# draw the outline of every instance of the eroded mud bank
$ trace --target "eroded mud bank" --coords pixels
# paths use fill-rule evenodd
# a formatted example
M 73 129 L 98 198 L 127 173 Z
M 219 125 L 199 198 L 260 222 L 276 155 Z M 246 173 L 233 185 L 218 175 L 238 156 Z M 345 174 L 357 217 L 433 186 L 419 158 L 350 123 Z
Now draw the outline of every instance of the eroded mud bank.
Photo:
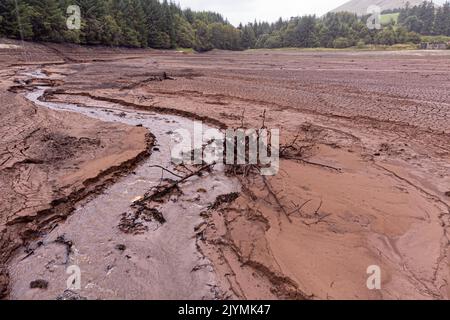
M 118 104 L 134 110 L 180 115 L 205 121 L 215 126 L 259 128 L 264 113 L 268 128 L 282 128 L 282 143 L 298 142 L 289 156 L 281 161 L 280 175 L 269 179 L 271 194 L 257 175 L 245 178 L 240 196 L 232 203 L 225 203 L 204 214 L 208 221 L 198 228 L 200 249 L 213 262 L 221 287 L 230 287 L 233 296 L 251 299 L 269 298 L 356 299 L 449 299 L 448 270 L 450 187 L 449 113 L 448 96 L 450 81 L 448 52 L 313 52 L 291 51 L 213 52 L 200 55 L 161 51 L 123 50 L 58 46 L 58 52 L 34 44 L 28 46 L 35 62 L 43 60 L 45 73 L 52 76 L 52 82 L 40 78 L 17 86 L 30 88 L 39 84 L 56 85 L 55 92 L 44 97 L 54 102 L 101 108 L 104 103 Z M 369 290 L 366 284 L 368 265 L 379 265 L 382 270 L 382 290 Z M 25 69 L 15 63 L 0 73 L 13 78 L 16 68 Z M 11 57 L 2 59 L 11 64 Z M 57 64 L 47 65 L 47 59 Z M 118 251 L 127 248 L 119 244 Z
M 193 129 L 193 121 L 178 116 L 160 115 L 150 112 L 129 110 L 117 104 L 93 102 L 90 107 L 41 101 L 45 88 L 41 87 L 25 96 L 40 107 L 79 113 L 104 121 L 119 122 L 134 126 L 143 126 L 151 131 L 157 142 L 150 158 L 146 160 L 130 175 L 121 179 L 93 200 L 77 208 L 68 219 L 29 247 L 27 251 L 18 253 L 10 263 L 11 287 L 11 298 L 53 299 L 61 295 L 66 288 L 66 268 L 74 264 L 81 269 L 81 288 L 79 294 L 90 299 L 211 299 L 220 297 L 222 293 L 216 282 L 214 271 L 209 261 L 198 252 L 195 228 L 204 221 L 200 214 L 220 195 L 238 191 L 238 184 L 223 174 L 222 168 L 216 166 L 212 172 L 201 177 L 195 177 L 184 183 L 179 193 L 171 195 L 169 199 L 155 208 L 162 214 L 165 222 L 161 223 L 152 217 L 138 217 L 129 222 L 127 231 L 120 227 L 133 201 L 143 196 L 148 190 L 160 184 L 164 178 L 178 179 L 167 172 L 163 172 L 157 165 L 176 172 L 171 162 L 170 150 L 172 132 L 180 128 Z M 41 279 L 49 283 L 46 290 L 30 289 L 30 282 Z M 42 77 L 41 73 L 32 73 L 33 76 Z

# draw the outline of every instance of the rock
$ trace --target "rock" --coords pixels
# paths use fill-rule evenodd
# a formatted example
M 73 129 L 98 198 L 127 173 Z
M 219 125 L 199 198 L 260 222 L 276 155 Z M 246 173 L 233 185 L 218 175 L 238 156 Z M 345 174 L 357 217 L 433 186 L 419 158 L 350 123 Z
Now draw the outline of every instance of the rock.
M 123 251 L 122 252 L 126 250 L 126 246 L 123 244 L 119 244 L 115 246 L 115 249 L 119 251 Z
M 221 205 L 225 203 L 228 204 L 233 202 L 241 195 L 238 193 L 233 192 L 235 193 L 231 193 L 218 196 L 215 201 L 212 205 L 210 205 L 208 209 L 213 210 L 214 210 L 218 209 Z
M 132 203 L 135 203 L 145 198 L 142 196 L 137 196 L 139 197 L 135 197 L 132 201 Z
M 69 290 L 65 290 L 63 294 L 57 297 L 56 300 L 87 300 L 87 298 L 85 297 L 83 297 L 79 294 L 73 291 Z
M 1 299 L 7 296 L 8 294 L 9 274 L 8 271 L 6 267 L 7 266 L 0 266 L 0 299 Z
M 30 283 L 30 288 L 33 289 L 42 289 L 44 290 L 48 288 L 48 281 L 40 279 L 36 280 L 35 280 Z

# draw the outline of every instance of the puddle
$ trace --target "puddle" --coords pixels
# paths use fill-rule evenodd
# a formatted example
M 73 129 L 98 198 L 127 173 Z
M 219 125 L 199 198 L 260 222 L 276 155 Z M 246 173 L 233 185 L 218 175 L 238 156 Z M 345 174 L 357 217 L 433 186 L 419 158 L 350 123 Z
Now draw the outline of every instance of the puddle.
M 46 79 L 48 78 L 46 74 L 41 71 L 43 70 L 31 70 L 33 71 L 29 71 L 21 73 L 22 76 L 26 76 L 33 79 Z
M 215 299 L 218 293 L 214 271 L 210 262 L 197 251 L 194 228 L 204 221 L 199 214 L 220 195 L 238 191 L 238 182 L 223 175 L 222 167 L 215 167 L 213 173 L 193 178 L 182 185 L 183 194 L 157 207 L 167 221 L 164 225 L 150 224 L 149 230 L 139 235 L 124 234 L 118 227 L 123 213 L 129 211 L 131 202 L 161 182 L 162 169 L 149 167 L 159 165 L 174 171 L 170 156 L 171 139 L 170 132 L 180 128 L 193 131 L 193 121 L 182 117 L 130 110 L 116 104 L 92 102 L 93 107 L 83 107 L 71 104 L 38 101 L 46 89 L 41 87 L 25 95 L 29 100 L 42 107 L 79 113 L 100 120 L 147 127 L 156 138 L 156 146 L 160 151 L 153 151 L 151 156 L 136 168 L 134 173 L 122 178 L 94 199 L 84 205 L 79 205 L 69 218 L 40 240 L 42 244 L 29 257 L 24 251 L 18 253 L 10 263 L 11 287 L 10 299 L 55 299 L 67 289 L 67 280 L 70 275 L 66 273 L 68 266 L 77 266 L 81 272 L 81 288 L 78 292 L 81 296 L 91 299 Z M 48 289 L 30 289 L 30 282 L 41 279 L 48 282 Z M 67 246 L 57 241 L 62 238 L 72 243 L 71 254 L 67 250 Z M 33 77 L 43 77 L 41 72 L 28 73 Z M 177 179 L 166 171 L 163 177 Z M 197 192 L 208 189 L 207 193 Z

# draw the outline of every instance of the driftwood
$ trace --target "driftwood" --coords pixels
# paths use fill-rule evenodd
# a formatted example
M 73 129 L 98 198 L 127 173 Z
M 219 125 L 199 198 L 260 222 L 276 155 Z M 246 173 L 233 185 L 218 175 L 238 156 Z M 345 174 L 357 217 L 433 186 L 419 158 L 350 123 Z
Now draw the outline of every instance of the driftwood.
M 202 167 L 198 170 L 189 174 L 182 178 L 166 186 L 160 186 L 154 191 L 149 194 L 147 194 L 141 199 L 135 202 L 134 201 L 134 205 L 145 205 L 145 202 L 157 200 L 169 194 L 173 190 L 178 187 L 178 185 L 187 180 L 195 176 L 201 176 L 203 172 L 210 170 L 215 164 L 214 162 L 213 164 L 209 164 Z
M 287 211 L 281 202 L 278 196 L 273 190 L 270 184 L 265 176 L 263 176 L 263 180 L 266 187 L 270 195 L 273 197 L 277 204 L 285 215 L 290 223 L 292 223 L 292 220 L 289 215 Z
M 239 193 L 234 192 L 232 193 L 226 194 L 218 196 L 213 204 L 208 207 L 209 210 L 214 210 L 218 209 L 221 205 L 225 203 L 227 204 L 231 203 L 237 199 L 240 195 Z
M 148 167 L 153 168 L 160 168 L 160 169 L 169 173 L 176 177 L 182 179 L 180 178 L 184 178 L 183 177 L 163 167 L 158 165 L 153 165 Z
M 70 260 L 70 256 L 73 252 L 72 248 L 73 246 L 73 242 L 65 238 L 65 235 L 60 235 L 62 236 L 58 236 L 54 242 L 62 245 L 65 246 L 66 250 L 66 260 L 64 264 L 66 265 L 68 264 Z
M 342 169 L 331 166 L 311 161 L 305 159 L 307 151 L 314 147 L 313 138 L 301 139 L 300 137 L 300 133 L 297 133 L 295 137 L 294 137 L 292 141 L 280 147 L 280 158 L 283 159 L 297 161 L 306 164 L 320 167 L 340 172 Z M 304 142 L 303 146 L 300 142 Z
M 122 214 L 122 217 L 118 226 L 121 231 L 128 234 L 140 234 L 148 231 L 148 227 L 146 223 L 153 221 L 159 222 L 159 225 L 163 225 L 166 221 L 164 217 L 161 212 L 154 208 L 149 208 L 145 205 L 140 205 L 132 212 L 126 212 Z
M 311 222 L 307 222 L 303 221 L 301 222 L 307 226 L 309 226 L 316 225 L 324 221 L 327 217 L 331 216 L 331 214 L 328 214 L 320 215 L 320 208 L 321 210 L 323 204 L 323 200 L 321 199 L 319 205 L 312 215 L 308 216 L 303 216 L 301 210 L 309 203 L 314 199 L 309 199 L 299 206 L 294 203 L 293 203 L 296 208 L 288 214 L 290 216 L 295 213 L 297 213 L 301 216 L 308 219 L 315 219 L 315 221 Z
M 152 202 L 163 202 L 163 198 L 176 190 L 181 191 L 178 186 L 183 182 L 195 176 L 201 176 L 203 172 L 211 169 L 216 164 L 210 164 L 202 167 L 198 170 L 183 177 L 159 165 L 155 165 L 149 166 L 162 169 L 162 172 L 166 171 L 181 179 L 176 181 L 168 179 L 163 180 L 161 177 L 161 183 L 165 181 L 166 185 L 161 184 L 155 187 L 142 198 L 134 202 L 131 206 L 132 210 L 124 213 L 118 226 L 121 231 L 125 233 L 138 234 L 148 231 L 147 223 L 154 221 L 161 225 L 165 224 L 166 220 L 162 213 L 156 208 L 151 206 Z
M 341 168 L 338 168 L 331 166 L 319 163 L 306 160 L 301 158 L 293 157 L 284 157 L 284 159 L 297 161 L 302 163 L 320 167 L 328 169 L 339 172 L 343 171 L 342 170 Z

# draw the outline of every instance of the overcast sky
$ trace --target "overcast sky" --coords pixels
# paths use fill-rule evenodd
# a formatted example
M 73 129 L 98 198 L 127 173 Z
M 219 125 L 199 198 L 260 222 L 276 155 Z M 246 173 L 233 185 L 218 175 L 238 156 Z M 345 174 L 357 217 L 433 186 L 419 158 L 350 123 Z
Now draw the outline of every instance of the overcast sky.
M 329 11 L 348 1 L 349 0 L 174 0 L 180 4 L 182 8 L 190 8 L 194 10 L 206 10 L 215 11 L 221 13 L 233 24 L 237 26 L 240 22 L 245 23 L 252 21 L 256 18 L 259 20 L 272 22 L 276 21 L 279 17 L 288 18 L 295 16 L 307 14 L 315 14 L 319 16 L 324 14 Z

